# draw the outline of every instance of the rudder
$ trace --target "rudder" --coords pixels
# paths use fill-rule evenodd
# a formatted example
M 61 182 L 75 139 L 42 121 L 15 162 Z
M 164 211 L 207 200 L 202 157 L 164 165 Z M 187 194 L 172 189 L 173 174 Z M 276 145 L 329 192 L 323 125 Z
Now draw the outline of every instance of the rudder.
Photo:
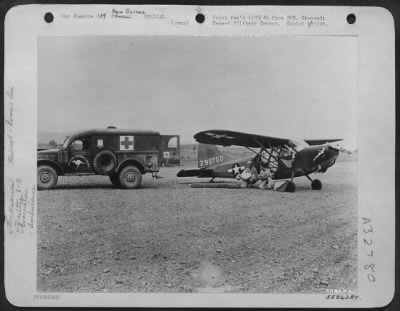
M 225 157 L 221 151 L 214 145 L 206 144 L 199 143 L 198 150 L 198 167 L 201 168 L 209 167 L 223 162 L 226 161 Z

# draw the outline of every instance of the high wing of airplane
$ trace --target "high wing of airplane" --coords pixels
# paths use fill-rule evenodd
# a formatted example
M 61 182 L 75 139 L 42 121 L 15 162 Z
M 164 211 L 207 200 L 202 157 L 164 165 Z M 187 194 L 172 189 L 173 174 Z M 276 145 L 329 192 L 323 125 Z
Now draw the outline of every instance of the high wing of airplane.
M 326 172 L 328 168 L 334 165 L 339 154 L 340 148 L 332 143 L 340 141 L 343 139 L 318 139 L 304 140 L 281 138 L 224 130 L 207 130 L 195 134 L 194 137 L 199 144 L 198 155 L 198 169 L 188 170 L 182 170 L 176 175 L 179 177 L 203 177 L 212 178 L 211 181 L 215 178 L 234 178 L 252 163 L 259 170 L 261 165 L 270 169 L 273 174 L 273 179 L 277 180 L 282 179 L 290 179 L 286 189 L 290 192 L 295 192 L 295 185 L 292 178 L 303 176 L 307 177 L 311 182 L 312 189 L 317 190 L 322 189 L 322 184 L 320 180 L 316 179 L 312 180 L 309 174 L 319 172 Z M 253 152 L 253 156 L 240 159 L 229 158 L 222 154 L 216 145 L 225 146 L 239 146 L 244 147 Z
M 233 145 L 247 147 L 260 148 L 260 146 L 269 147 L 275 147 L 280 146 L 289 142 L 289 140 L 287 139 L 278 138 L 266 136 L 256 135 L 238 132 L 223 130 L 210 130 L 200 132 L 194 135 L 195 140 L 201 143 L 208 144 L 227 146 Z

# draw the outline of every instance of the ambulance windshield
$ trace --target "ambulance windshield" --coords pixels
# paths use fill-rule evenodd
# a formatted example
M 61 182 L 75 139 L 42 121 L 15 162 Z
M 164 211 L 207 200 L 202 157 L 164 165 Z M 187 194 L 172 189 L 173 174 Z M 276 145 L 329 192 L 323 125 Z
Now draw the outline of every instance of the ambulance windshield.
M 63 144 L 63 148 L 67 148 L 68 144 L 69 144 L 70 140 L 69 138 L 71 137 L 67 136 L 66 137 Z

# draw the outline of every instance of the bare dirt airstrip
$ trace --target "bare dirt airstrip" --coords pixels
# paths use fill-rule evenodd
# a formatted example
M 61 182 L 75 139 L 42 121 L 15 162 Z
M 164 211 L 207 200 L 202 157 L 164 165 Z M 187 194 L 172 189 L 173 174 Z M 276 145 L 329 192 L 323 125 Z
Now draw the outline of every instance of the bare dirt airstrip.
M 38 291 L 69 292 L 254 292 L 277 293 L 322 293 L 329 289 L 356 289 L 357 262 L 357 161 L 339 162 L 326 173 L 319 176 L 323 183 L 323 190 L 312 191 L 306 178 L 296 178 L 296 193 L 286 193 L 253 189 L 204 189 L 190 188 L 190 182 L 200 182 L 195 178 L 175 178 L 176 172 L 182 168 L 163 168 L 160 173 L 163 179 L 153 180 L 146 174 L 141 190 L 121 190 L 113 188 L 106 177 L 99 176 L 85 177 L 61 177 L 56 189 L 38 192 Z

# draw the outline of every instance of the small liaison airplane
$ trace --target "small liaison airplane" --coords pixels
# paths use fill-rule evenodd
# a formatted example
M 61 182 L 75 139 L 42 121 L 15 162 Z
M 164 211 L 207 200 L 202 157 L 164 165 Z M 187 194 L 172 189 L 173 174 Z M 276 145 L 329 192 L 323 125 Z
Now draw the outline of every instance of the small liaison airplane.
M 211 178 L 210 183 L 216 178 L 236 178 L 239 173 L 240 175 L 251 162 L 259 170 L 261 165 L 270 169 L 275 180 L 290 179 L 287 183 L 285 191 L 290 192 L 295 192 L 294 177 L 306 176 L 310 181 L 312 189 L 319 190 L 323 187 L 320 180 L 310 178 L 309 174 L 318 172 L 322 173 L 326 172 L 328 168 L 334 165 L 336 160 L 339 155 L 340 147 L 331 143 L 341 141 L 342 139 L 307 140 L 289 139 L 272 137 L 238 132 L 225 130 L 206 130 L 198 133 L 194 135 L 195 140 L 199 142 L 198 155 L 198 169 L 182 170 L 178 172 L 177 177 L 188 177 Z M 223 154 L 215 145 L 228 146 L 242 146 L 254 152 L 255 156 L 248 157 L 240 159 L 234 159 Z

